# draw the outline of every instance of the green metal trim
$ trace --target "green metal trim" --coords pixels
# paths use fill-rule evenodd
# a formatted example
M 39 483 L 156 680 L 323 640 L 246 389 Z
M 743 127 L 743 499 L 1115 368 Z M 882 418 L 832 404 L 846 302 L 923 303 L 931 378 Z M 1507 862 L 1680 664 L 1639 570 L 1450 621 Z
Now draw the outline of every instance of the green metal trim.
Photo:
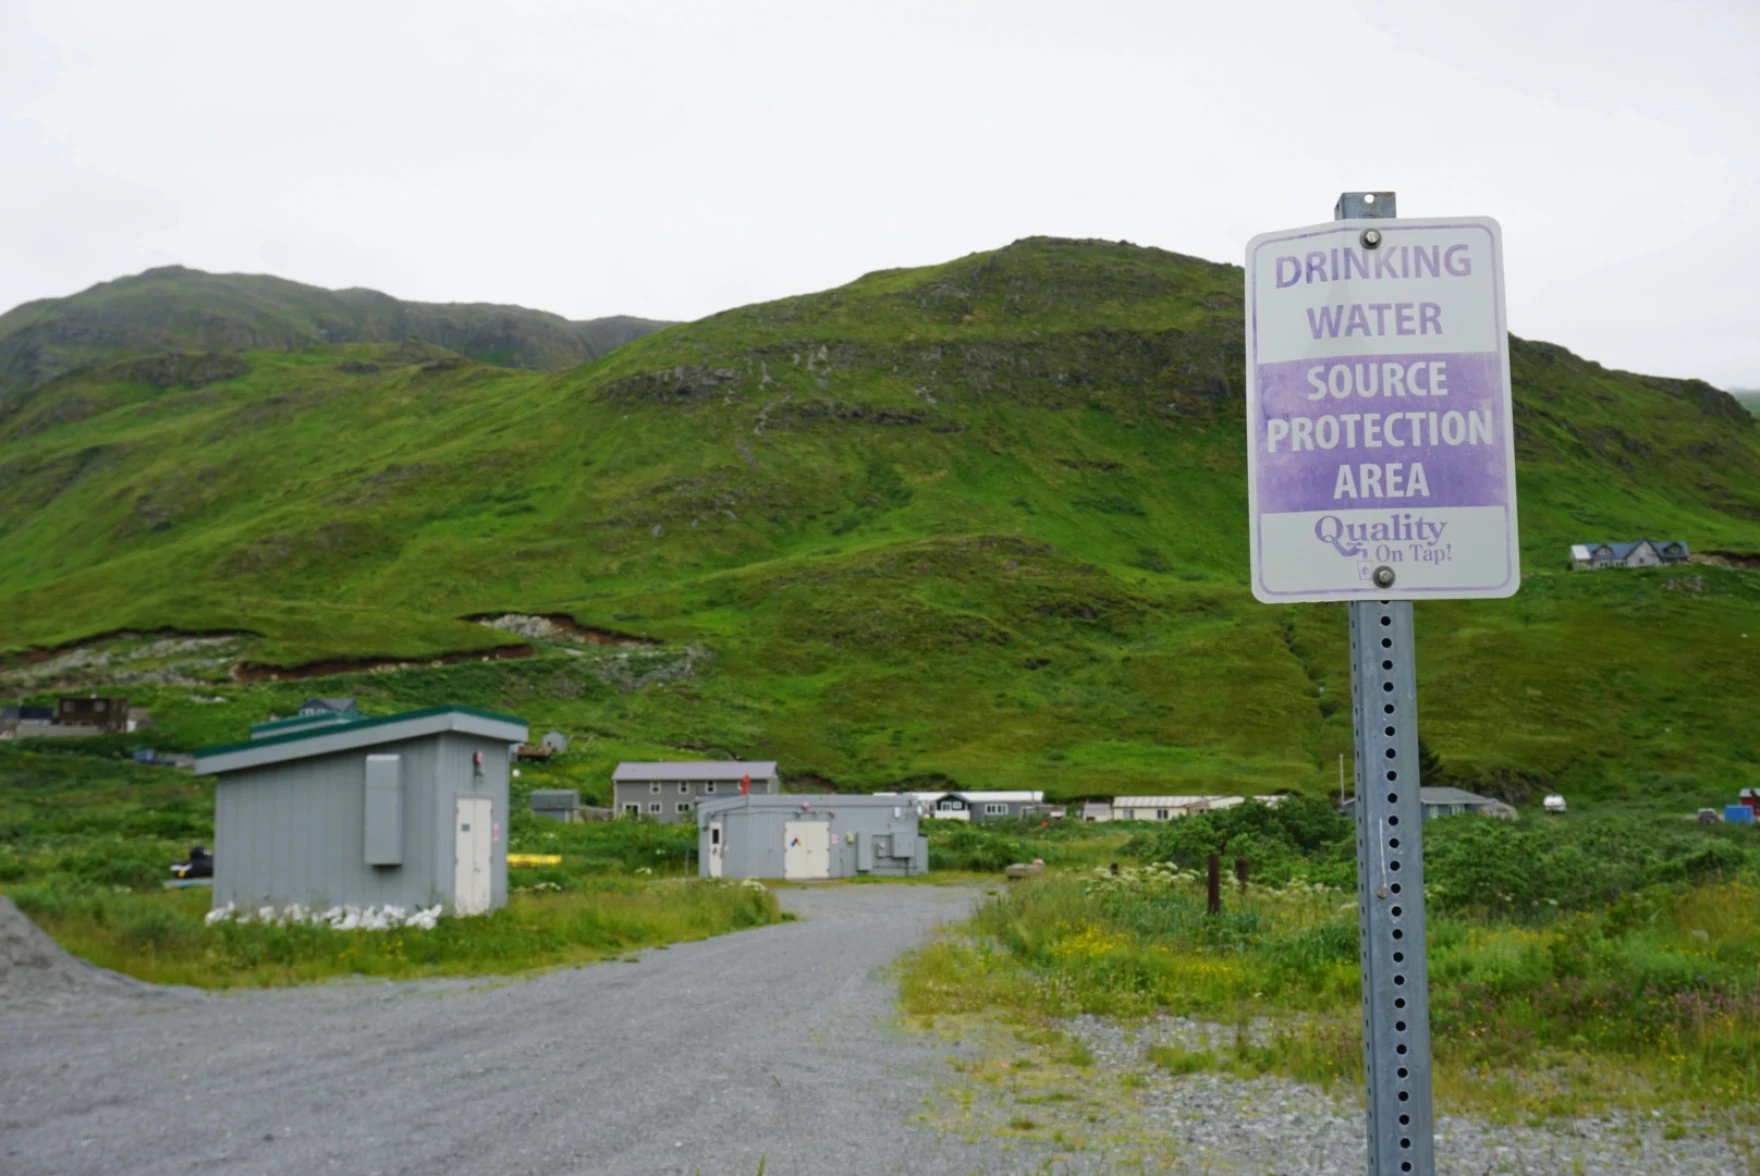
M 359 719 L 343 724 L 328 724 L 308 729 L 200 749 L 193 753 L 198 759 L 286 744 L 347 731 L 349 732 L 450 713 L 466 714 L 495 721 L 528 726 L 524 719 L 468 706 L 454 704 L 431 707 L 385 716 Z

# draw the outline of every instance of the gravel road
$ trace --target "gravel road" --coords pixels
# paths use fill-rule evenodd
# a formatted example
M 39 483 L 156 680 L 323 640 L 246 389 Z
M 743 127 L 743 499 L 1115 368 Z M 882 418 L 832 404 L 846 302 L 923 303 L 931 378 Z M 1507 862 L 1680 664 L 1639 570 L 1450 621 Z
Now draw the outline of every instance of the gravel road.
M 799 921 L 644 953 L 641 958 L 519 980 L 352 984 L 218 995 L 151 989 L 74 964 L 31 928 L 1 921 L 0 1032 L 0 1175 L 385 1173 L 756 1176 L 846 1176 L 905 1173 L 927 1176 L 1144 1176 L 1346 1176 L 1363 1171 L 1362 1115 L 1354 1097 L 1271 1077 L 1242 1082 L 1207 1072 L 1173 1078 L 1144 1057 L 1156 1040 L 1199 1047 L 1218 1028 L 1166 1017 L 1131 1028 L 1090 1016 L 1065 1023 L 1066 1038 L 1025 1037 L 984 1018 L 938 1017 L 936 1033 L 900 1032 L 887 964 L 971 907 L 973 890 L 928 886 L 838 886 L 780 892 Z M 1446 1115 L 1439 1123 L 1438 1176 L 1727 1176 L 1754 1171 L 1758 1140 L 1742 1121 L 1685 1125 L 1615 1116 L 1535 1127 L 1497 1128 Z M 1069 1039 L 1085 1045 L 1090 1062 L 1068 1064 Z
M 1024 1157 L 993 1142 L 963 1143 L 912 1120 L 947 1073 L 943 1044 L 893 1029 L 895 988 L 881 970 L 938 923 L 962 917 L 975 897 L 972 890 L 919 885 L 831 887 L 780 892 L 799 921 L 644 953 L 638 963 L 611 962 L 520 981 L 329 985 L 313 989 L 239 993 L 98 1015 L 0 1013 L 0 1171 L 7 1174 L 162 1173 L 574 1173 L 754 1175 L 764 1159 L 766 1176 L 1016 1171 Z

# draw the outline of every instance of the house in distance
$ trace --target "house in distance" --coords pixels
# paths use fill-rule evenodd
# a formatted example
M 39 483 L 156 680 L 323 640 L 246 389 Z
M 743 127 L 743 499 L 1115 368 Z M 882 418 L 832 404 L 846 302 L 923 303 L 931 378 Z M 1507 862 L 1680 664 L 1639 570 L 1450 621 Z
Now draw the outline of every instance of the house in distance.
M 1419 786 L 1420 802 L 1425 820 L 1470 813 L 1510 820 L 1518 819 L 1518 812 L 1507 803 L 1452 787 Z M 1355 796 L 1339 805 L 1339 811 L 1346 816 L 1355 817 Z
M 1628 542 L 1605 542 L 1573 545 L 1571 549 L 1571 570 L 1595 570 L 1619 567 L 1630 568 L 1668 566 L 1688 562 L 1690 555 L 1687 543 L 1678 540 L 1658 541 L 1642 539 Z
M 310 698 L 303 703 L 295 714 L 300 717 L 332 713 L 359 714 L 355 698 L 349 697 L 336 697 L 334 698 Z
M 677 762 L 623 762 L 613 772 L 613 806 L 619 817 L 648 819 L 663 823 L 695 823 L 697 803 L 713 798 L 742 795 L 742 781 L 749 778 L 749 795 L 775 795 L 781 790 L 775 761 L 681 761 Z
M 929 818 L 975 821 L 1021 817 L 1045 808 L 1043 791 L 1029 790 L 995 791 L 960 790 L 956 791 L 916 791 L 901 793 L 883 793 L 878 795 L 909 797 L 924 815 Z

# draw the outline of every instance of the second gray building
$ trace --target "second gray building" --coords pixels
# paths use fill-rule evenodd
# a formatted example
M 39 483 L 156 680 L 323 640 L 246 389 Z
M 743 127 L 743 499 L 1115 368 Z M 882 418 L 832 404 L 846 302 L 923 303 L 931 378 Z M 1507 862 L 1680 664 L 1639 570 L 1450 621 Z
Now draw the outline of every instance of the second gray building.
M 905 877 L 928 872 L 928 838 L 919 834 L 917 809 L 907 798 L 863 795 L 793 795 L 775 794 L 705 800 L 697 806 L 700 876 L 707 878 L 765 878 L 808 881 L 863 875 Z

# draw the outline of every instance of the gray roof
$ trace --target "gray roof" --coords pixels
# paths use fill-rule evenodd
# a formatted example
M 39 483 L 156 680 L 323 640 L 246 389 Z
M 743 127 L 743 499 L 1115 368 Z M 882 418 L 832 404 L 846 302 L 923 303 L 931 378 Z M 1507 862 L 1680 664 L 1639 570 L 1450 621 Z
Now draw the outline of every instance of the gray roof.
M 326 724 L 231 744 L 205 748 L 196 752 L 196 774 L 216 774 L 455 731 L 512 743 L 525 742 L 528 728 L 522 719 L 464 706 L 440 706 L 341 724 Z
M 1495 799 L 1476 794 L 1455 787 L 1428 787 L 1420 786 L 1420 803 L 1426 805 L 1482 805 L 1498 803 Z
M 329 711 L 340 712 L 354 712 L 358 709 L 355 699 L 351 697 L 323 697 L 307 699 L 301 706 L 300 710 L 320 708 Z
M 807 811 L 834 811 L 838 808 L 879 807 L 899 808 L 910 814 L 915 814 L 915 807 L 905 796 L 898 794 L 754 794 L 719 797 L 699 802 L 695 807 L 699 816 L 741 807 L 764 809 L 800 810 L 805 804 Z
M 678 762 L 621 762 L 613 773 L 613 782 L 644 782 L 737 781 L 743 776 L 750 775 L 753 780 L 772 779 L 778 774 L 776 761 L 682 761 Z

